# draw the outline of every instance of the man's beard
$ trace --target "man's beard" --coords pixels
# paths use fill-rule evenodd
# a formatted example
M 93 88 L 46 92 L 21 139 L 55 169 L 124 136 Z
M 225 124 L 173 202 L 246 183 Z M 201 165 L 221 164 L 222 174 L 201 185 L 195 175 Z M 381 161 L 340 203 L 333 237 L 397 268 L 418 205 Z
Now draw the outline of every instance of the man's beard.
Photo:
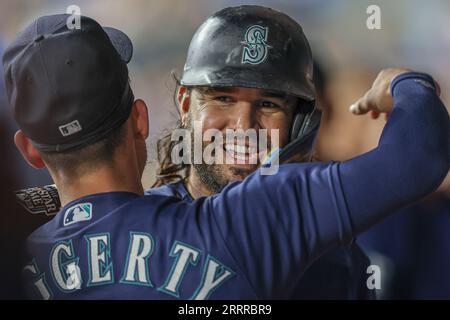
M 208 190 L 215 194 L 221 192 L 223 188 L 231 182 L 244 180 L 248 175 L 255 171 L 257 167 L 250 169 L 239 168 L 233 167 L 229 167 L 229 170 L 232 172 L 233 176 L 232 178 L 228 176 L 223 172 L 226 165 L 208 164 L 203 163 L 201 164 L 192 164 L 194 170 L 197 175 Z

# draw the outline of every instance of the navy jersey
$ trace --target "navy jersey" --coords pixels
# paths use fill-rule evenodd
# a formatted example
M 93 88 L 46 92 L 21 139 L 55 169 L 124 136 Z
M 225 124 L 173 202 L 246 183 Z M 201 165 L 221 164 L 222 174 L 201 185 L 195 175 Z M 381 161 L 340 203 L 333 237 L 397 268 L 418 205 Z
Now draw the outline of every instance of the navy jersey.
M 338 247 L 328 252 L 312 263 L 312 264 L 305 272 L 299 282 L 295 287 L 292 294 L 291 299 L 375 299 L 375 291 L 368 289 L 366 282 L 368 276 L 367 269 L 370 264 L 370 260 L 361 248 L 354 242 L 348 247 Z M 193 200 L 182 181 L 180 181 L 157 188 L 146 190 L 146 195 L 164 195 L 177 197 L 185 201 L 192 202 Z
M 26 274 L 31 277 L 30 287 L 42 297 L 86 299 L 119 298 L 142 299 L 233 299 L 286 298 L 291 296 L 301 274 L 318 255 L 338 242 L 348 244 L 353 239 L 341 188 L 335 184 L 338 172 L 336 164 L 320 165 L 303 165 L 284 165 L 275 176 L 263 176 L 256 172 L 241 183 L 230 184 L 221 194 L 188 202 L 174 197 L 154 195 L 140 196 L 130 193 L 116 192 L 93 195 L 81 198 L 64 206 L 54 219 L 34 232 L 29 238 L 29 250 L 32 255 Z
M 29 292 L 37 298 L 78 299 L 278 299 L 292 297 L 302 275 L 312 262 L 336 245 L 349 245 L 354 237 L 404 205 L 412 202 L 436 189 L 447 174 L 450 166 L 449 149 L 449 120 L 448 113 L 433 88 L 433 79 L 426 75 L 408 72 L 396 78 L 390 87 L 394 97 L 394 109 L 381 137 L 379 146 L 370 152 L 346 162 L 325 164 L 315 163 L 282 165 L 276 175 L 261 175 L 259 169 L 243 181 L 230 184 L 220 194 L 188 202 L 175 197 L 156 195 L 143 196 L 122 192 L 114 192 L 87 196 L 72 202 L 63 207 L 53 220 L 36 230 L 28 239 L 29 264 L 25 268 Z

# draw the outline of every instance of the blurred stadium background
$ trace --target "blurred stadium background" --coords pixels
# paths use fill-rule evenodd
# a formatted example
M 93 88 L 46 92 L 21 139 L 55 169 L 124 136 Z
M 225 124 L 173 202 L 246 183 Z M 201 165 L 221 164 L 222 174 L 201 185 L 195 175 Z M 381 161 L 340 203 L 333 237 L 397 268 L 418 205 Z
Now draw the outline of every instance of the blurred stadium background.
M 175 84 L 171 74 L 172 69 L 180 75 L 190 40 L 197 27 L 211 14 L 224 7 L 242 4 L 258 4 L 274 8 L 287 13 L 301 24 L 310 42 L 315 57 L 323 73 L 321 104 L 325 113 L 317 144 L 318 155 L 323 160 L 345 160 L 375 147 L 384 124 L 384 119 L 372 120 L 369 116 L 355 117 L 347 112 L 347 108 L 368 89 L 380 67 L 405 66 L 432 74 L 440 84 L 444 103 L 450 107 L 450 0 L 399 0 L 395 1 L 337 0 L 258 1 L 204 0 L 95 0 L 0 0 L 0 51 L 12 40 L 19 30 L 39 16 L 65 12 L 69 5 L 78 5 L 83 15 L 91 16 L 105 26 L 112 26 L 127 32 L 134 44 L 134 57 L 130 65 L 132 86 L 136 97 L 143 98 L 149 106 L 151 131 L 149 142 L 149 162 L 142 182 L 148 187 L 153 183 L 155 171 L 155 143 L 164 130 L 169 130 L 175 123 L 177 115 L 172 99 Z M 436 194 L 403 211 L 361 237 L 359 241 L 371 256 L 372 262 L 382 267 L 383 284 L 377 295 L 381 298 L 450 298 L 450 183 L 448 178 Z M 1 148 L 3 169 L 8 171 L 19 188 L 52 183 L 46 170 L 38 171 L 28 167 L 13 146 L 12 138 L 16 128 L 5 99 L 2 78 L 0 84 L 0 119 L 5 146 Z M 367 6 L 377 4 L 381 9 L 381 30 L 369 30 L 366 26 Z

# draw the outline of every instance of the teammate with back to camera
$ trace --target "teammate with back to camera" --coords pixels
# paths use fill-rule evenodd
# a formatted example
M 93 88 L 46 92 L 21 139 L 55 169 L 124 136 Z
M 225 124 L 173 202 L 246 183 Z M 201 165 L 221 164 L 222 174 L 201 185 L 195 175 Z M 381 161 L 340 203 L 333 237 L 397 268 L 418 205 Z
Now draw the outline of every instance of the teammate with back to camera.
M 102 28 L 93 20 L 82 16 L 81 30 L 68 31 L 65 25 L 67 14 L 43 17 L 35 21 L 8 47 L 3 58 L 8 97 L 20 129 L 15 138 L 16 145 L 30 164 L 36 167 L 47 166 L 58 188 L 63 207 L 53 220 L 37 230 L 29 238 L 30 263 L 26 268 L 31 296 L 62 299 L 250 299 L 289 298 L 307 265 L 335 246 L 351 244 L 353 238 L 397 209 L 433 191 L 448 173 L 448 113 L 437 95 L 435 81 L 428 75 L 403 69 L 386 69 L 380 73 L 369 93 L 354 106 L 354 112 L 392 112 L 377 148 L 357 158 L 341 163 L 296 163 L 281 165 L 277 174 L 264 176 L 257 170 L 242 181 L 230 184 L 217 195 L 188 202 L 178 198 L 161 195 L 143 196 L 144 192 L 140 181 L 146 160 L 145 140 L 148 134 L 147 108 L 142 100 L 135 100 L 128 82 L 127 62 L 131 60 L 132 46 L 128 38 L 117 30 Z M 306 105 L 313 100 L 312 96 L 291 92 L 289 97 L 271 96 L 269 100 L 280 99 L 279 104 L 293 112 L 292 98 Z M 219 24 L 225 19 L 241 29 L 239 17 L 221 16 L 219 12 L 210 19 Z M 246 45 L 236 39 L 234 54 L 244 55 Z M 275 46 L 276 27 L 267 34 L 267 46 Z M 261 8 L 261 16 L 255 16 L 262 25 L 266 22 L 264 13 L 275 11 Z M 261 64 L 271 59 L 270 48 Z M 229 100 L 219 99 L 220 109 Z M 256 88 L 249 82 L 241 86 Z M 420 178 L 420 185 L 413 182 Z

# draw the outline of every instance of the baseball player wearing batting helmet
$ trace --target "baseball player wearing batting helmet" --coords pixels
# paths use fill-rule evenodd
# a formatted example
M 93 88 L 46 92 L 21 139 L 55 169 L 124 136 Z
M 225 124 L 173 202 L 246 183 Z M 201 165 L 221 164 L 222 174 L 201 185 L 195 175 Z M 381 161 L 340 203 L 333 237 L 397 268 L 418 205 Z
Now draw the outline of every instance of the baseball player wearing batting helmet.
M 313 141 L 319 125 L 320 113 L 315 107 L 316 94 L 313 82 L 313 60 L 310 46 L 299 24 L 283 13 L 260 6 L 241 6 L 222 9 L 206 20 L 195 33 L 190 45 L 187 59 L 176 96 L 181 116 L 180 127 L 193 129 L 195 121 L 201 121 L 204 132 L 212 127 L 224 132 L 228 129 L 242 130 L 255 129 L 280 130 L 280 147 L 290 149 L 297 154 L 297 161 L 311 161 Z M 320 298 L 365 299 L 374 297 L 374 291 L 367 288 L 366 282 L 369 260 L 357 243 L 348 248 L 336 248 L 314 263 L 300 281 L 293 293 L 292 298 Z M 177 195 L 186 201 L 220 192 L 230 182 L 242 180 L 258 168 L 258 163 L 248 164 L 193 164 L 175 164 L 170 161 L 175 145 L 170 134 L 159 141 L 160 168 L 156 185 L 161 187 L 147 190 L 147 194 Z M 233 157 L 250 157 L 248 141 L 242 141 L 241 152 L 235 152 L 234 146 L 226 145 Z M 203 146 L 203 151 L 209 146 L 206 141 Z
M 145 197 L 140 181 L 146 160 L 145 140 L 148 134 L 147 108 L 143 100 L 134 100 L 128 81 L 127 63 L 132 53 L 131 42 L 121 31 L 101 27 L 92 19 L 81 17 L 81 29 L 69 30 L 66 25 L 68 14 L 40 17 L 23 31 L 7 49 L 3 57 L 7 94 L 20 128 L 15 137 L 16 144 L 26 160 L 35 167 L 47 166 L 58 188 L 63 206 L 53 220 L 36 230 L 28 239 L 29 264 L 25 268 L 30 295 L 46 299 L 228 299 L 289 298 L 303 271 L 312 261 L 338 244 L 348 245 L 354 237 L 385 217 L 392 211 L 434 190 L 448 171 L 448 113 L 438 97 L 433 79 L 427 75 L 402 69 L 389 69 L 381 72 L 370 92 L 354 106 L 354 112 L 361 113 L 373 110 L 392 113 L 378 147 L 369 153 L 343 163 L 310 163 L 281 165 L 277 174 L 263 176 L 260 168 L 241 182 L 230 184 L 220 194 L 187 202 L 175 197 L 153 195 Z M 420 185 L 413 182 L 420 178 Z

